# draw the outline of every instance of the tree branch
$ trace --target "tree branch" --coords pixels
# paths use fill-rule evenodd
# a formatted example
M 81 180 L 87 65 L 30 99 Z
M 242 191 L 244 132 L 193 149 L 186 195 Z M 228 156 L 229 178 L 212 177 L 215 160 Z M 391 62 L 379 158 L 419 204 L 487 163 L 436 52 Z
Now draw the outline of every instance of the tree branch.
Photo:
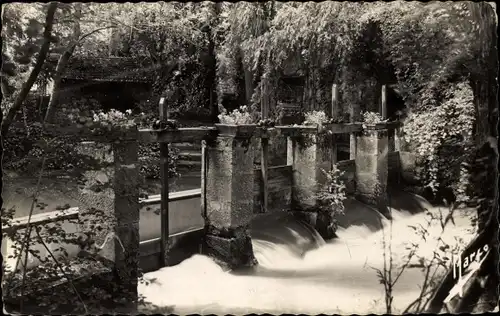
M 89 314 L 88 309 L 84 301 L 75 286 L 72 279 L 64 270 L 59 262 L 48 247 L 43 239 L 40 234 L 38 230 L 35 230 L 40 242 L 41 242 L 44 247 L 48 253 L 54 261 L 61 272 L 66 278 L 70 284 L 73 290 L 82 304 L 84 308 L 85 312 L 85 314 Z
M 44 35 L 44 40 L 39 53 L 35 64 L 31 72 L 27 81 L 23 85 L 12 106 L 5 117 L 2 122 L 1 131 L 2 136 L 5 138 L 10 126 L 15 118 L 18 110 L 19 110 L 36 80 L 42 68 L 48 54 L 51 42 L 54 16 L 58 6 L 58 1 L 49 3 L 46 17 Z
M 44 124 L 50 121 L 52 118 L 55 106 L 56 106 L 59 100 L 61 85 L 62 74 L 66 67 L 78 43 L 78 39 L 80 38 L 81 32 L 80 19 L 81 21 L 82 12 L 81 3 L 77 3 L 75 6 L 75 12 L 74 17 L 75 17 L 73 29 L 73 37 L 76 39 L 60 57 L 57 65 L 55 74 L 54 79 L 54 85 L 44 118 Z
M 81 43 L 85 38 L 103 30 L 107 29 L 116 28 L 116 26 L 106 26 L 108 27 L 104 27 L 97 29 L 96 29 L 83 35 L 77 40 L 77 44 Z

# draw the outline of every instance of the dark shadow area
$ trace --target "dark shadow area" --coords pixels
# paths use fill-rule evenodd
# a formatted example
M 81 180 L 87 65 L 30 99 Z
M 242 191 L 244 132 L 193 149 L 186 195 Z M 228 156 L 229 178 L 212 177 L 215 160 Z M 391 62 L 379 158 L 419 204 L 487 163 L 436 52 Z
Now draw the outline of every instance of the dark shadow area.
M 205 231 L 202 230 L 175 237 L 175 240 L 171 241 L 171 247 L 168 256 L 169 266 L 177 265 L 194 255 L 200 253 L 200 246 L 203 240 L 204 232 Z M 158 270 L 163 266 L 160 261 L 160 254 L 159 252 L 152 255 L 141 257 L 139 265 L 143 272 L 150 272 Z
M 258 240 L 268 242 L 279 245 L 287 245 L 294 254 L 301 256 L 306 252 L 317 247 L 324 242 L 315 229 L 306 223 L 296 218 L 292 213 L 286 212 L 277 212 L 255 218 L 251 223 L 251 231 L 250 233 L 253 240 Z
M 400 211 L 408 212 L 411 214 L 416 214 L 424 211 L 428 208 L 432 207 L 432 204 L 428 200 L 423 197 L 409 192 L 398 190 L 391 190 L 388 194 L 388 202 L 393 209 Z
M 344 203 L 345 210 L 343 215 L 338 215 L 336 218 L 339 226 L 343 228 L 347 228 L 351 226 L 364 226 L 369 228 L 373 232 L 374 232 L 382 228 L 382 223 L 383 215 L 376 211 L 376 209 L 370 206 L 356 200 L 352 198 L 348 198 Z

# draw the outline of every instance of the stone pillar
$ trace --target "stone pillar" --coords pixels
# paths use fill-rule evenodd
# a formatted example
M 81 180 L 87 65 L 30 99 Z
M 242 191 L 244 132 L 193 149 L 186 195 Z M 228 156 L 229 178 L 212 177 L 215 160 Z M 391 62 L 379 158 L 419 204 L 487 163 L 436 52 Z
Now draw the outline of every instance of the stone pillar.
M 249 224 L 253 217 L 254 183 L 254 160 L 255 152 L 251 139 L 256 126 L 218 126 L 220 133 L 214 141 L 207 141 L 206 153 L 207 157 L 205 185 L 206 189 L 205 193 L 206 201 L 205 224 L 206 234 L 203 252 L 213 258 L 225 268 L 233 269 L 244 266 L 251 266 L 256 264 L 250 237 L 248 230 Z
M 364 130 L 356 135 L 356 158 L 355 162 L 356 168 L 356 198 L 362 202 L 375 206 L 384 216 L 389 216 L 387 204 L 387 190 L 388 168 L 388 133 L 385 124 L 378 124 L 374 126 L 366 126 Z
M 333 150 L 331 141 L 332 137 L 316 133 L 308 133 L 297 137 L 289 138 L 288 143 L 287 162 L 292 165 L 293 173 L 292 200 L 292 210 L 295 216 L 309 223 L 314 227 L 326 227 L 330 225 L 324 221 L 330 221 L 327 216 L 320 216 L 320 202 L 318 198 L 318 194 L 322 185 L 324 185 L 327 179 L 323 171 L 327 171 L 331 170 L 333 161 L 331 151 Z M 321 228 L 319 231 L 324 238 L 332 238 L 332 234 L 324 232 Z
M 115 294 L 118 300 L 126 298 L 125 302 L 130 302 L 130 306 L 127 305 L 127 310 L 136 311 L 138 295 L 137 290 L 138 274 L 139 252 L 139 198 L 138 179 L 139 175 L 138 168 L 138 143 L 134 140 L 124 140 L 113 144 L 113 149 L 115 164 L 114 189 L 115 198 L 114 205 L 114 220 L 116 238 L 110 240 L 111 250 L 114 258 L 117 288 L 118 290 Z

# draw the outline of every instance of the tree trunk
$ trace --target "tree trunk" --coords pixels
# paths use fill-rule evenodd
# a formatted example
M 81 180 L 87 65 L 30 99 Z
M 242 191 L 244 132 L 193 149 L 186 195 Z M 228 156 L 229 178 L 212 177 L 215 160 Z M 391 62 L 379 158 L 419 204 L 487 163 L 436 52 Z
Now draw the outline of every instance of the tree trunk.
M 254 88 L 253 83 L 253 74 L 251 69 L 249 69 L 249 65 L 243 65 L 244 74 L 245 88 L 245 96 L 246 104 L 249 105 L 251 104 L 251 100 L 253 95 Z
M 216 123 L 218 120 L 218 115 L 219 113 L 218 108 L 217 85 L 217 73 L 216 66 L 217 68 L 216 50 L 215 52 L 216 47 L 214 30 L 218 22 L 219 17 L 221 8 L 219 1 L 213 5 L 214 10 L 213 12 L 214 16 L 208 33 L 209 41 L 208 49 L 209 57 L 209 70 L 207 87 L 209 96 L 209 101 L 210 117 L 212 122 Z
M 245 66 L 243 64 L 243 58 L 241 50 L 238 50 L 235 54 L 236 58 L 235 62 L 237 66 L 236 67 L 236 79 L 235 77 L 236 85 L 236 91 L 238 98 L 237 97 L 238 102 L 238 106 L 245 104 L 247 100 L 247 96 L 246 81 L 244 76 L 241 76 L 241 73 L 244 73 Z
M 16 116 L 17 112 L 21 107 L 24 101 L 28 95 L 40 72 L 46 59 L 50 46 L 55 13 L 57 9 L 58 2 L 49 3 L 46 17 L 44 33 L 44 39 L 37 59 L 27 81 L 23 85 L 12 106 L 3 120 L 1 130 L 2 136 L 6 137 L 9 128 Z
M 54 77 L 53 90 L 50 97 L 46 112 L 44 119 L 44 123 L 51 123 L 53 118 L 54 110 L 58 103 L 60 98 L 61 86 L 62 75 L 67 66 L 68 63 L 73 54 L 75 49 L 78 44 L 81 34 L 80 21 L 82 13 L 81 3 L 77 3 L 75 6 L 75 13 L 74 15 L 75 19 L 74 23 L 73 32 L 74 41 L 66 51 L 59 58 Z

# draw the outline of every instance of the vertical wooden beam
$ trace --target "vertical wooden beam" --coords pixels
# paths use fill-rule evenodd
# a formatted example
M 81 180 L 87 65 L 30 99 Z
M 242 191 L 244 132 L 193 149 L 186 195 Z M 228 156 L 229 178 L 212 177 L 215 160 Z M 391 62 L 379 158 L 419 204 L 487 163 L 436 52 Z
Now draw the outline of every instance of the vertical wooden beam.
M 350 160 L 355 160 L 356 158 L 356 150 L 357 146 L 356 141 L 356 135 L 353 133 L 351 133 L 350 136 Z
M 386 85 L 382 85 L 381 92 L 381 106 L 380 113 L 382 117 L 383 120 L 387 119 L 387 100 L 386 89 Z
M 169 171 L 169 143 L 160 143 L 160 168 L 162 189 L 161 193 L 161 264 L 168 267 L 169 234 L 169 210 L 168 206 L 169 194 L 169 179 L 168 175 Z M 165 102 L 165 98 L 161 97 L 159 104 L 159 108 L 160 120 L 168 120 L 168 106 Z
M 201 159 L 201 214 L 203 219 L 206 220 L 207 216 L 207 210 L 206 206 L 207 196 L 206 197 L 207 190 L 206 183 L 207 183 L 206 179 L 207 173 L 207 161 L 208 157 L 206 148 L 207 144 L 206 145 L 206 140 L 202 140 Z M 202 245 L 200 242 L 199 252 L 202 253 L 203 249 L 202 250 Z
M 349 113 L 351 118 L 351 122 L 359 122 L 361 118 L 360 116 L 361 112 L 358 104 L 352 102 L 349 106 Z M 356 141 L 357 143 L 356 133 L 350 133 L 350 160 L 355 160 L 356 158 L 356 150 L 357 146 Z M 360 89 L 359 92 L 359 96 L 360 100 L 362 96 L 362 92 Z
M 338 89 L 337 84 L 333 84 L 332 87 L 331 109 L 331 116 L 333 119 L 337 119 L 339 115 L 338 102 Z M 337 163 L 338 153 L 337 138 L 335 134 L 334 133 L 331 137 L 332 148 L 331 157 L 332 164 L 336 164 Z
M 339 97 L 338 92 L 338 88 L 337 84 L 333 84 L 332 86 L 332 90 L 331 109 L 331 117 L 333 118 L 337 118 L 339 114 L 338 101 Z
M 262 203 L 261 212 L 266 213 L 268 209 L 268 169 L 269 147 L 269 138 L 261 138 L 261 162 L 262 186 Z M 268 82 L 264 79 L 263 86 L 263 90 L 261 102 L 261 119 L 264 120 L 268 118 L 269 109 L 269 105 Z

